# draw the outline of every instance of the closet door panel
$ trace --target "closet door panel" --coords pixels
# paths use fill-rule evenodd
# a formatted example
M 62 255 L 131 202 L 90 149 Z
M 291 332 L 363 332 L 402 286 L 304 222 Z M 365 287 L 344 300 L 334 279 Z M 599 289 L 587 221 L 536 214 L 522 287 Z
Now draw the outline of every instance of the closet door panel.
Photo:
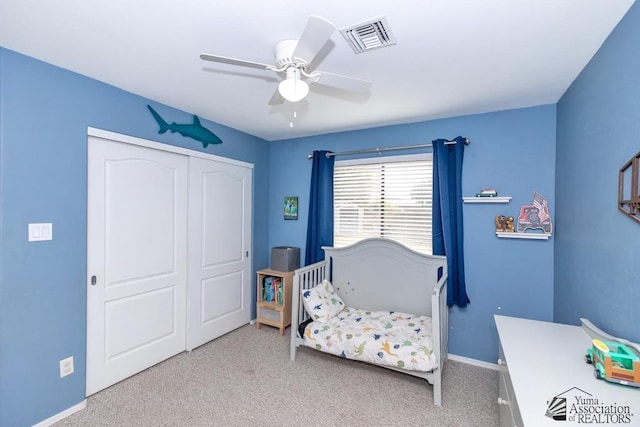
M 182 155 L 90 136 L 88 166 L 87 323 L 87 361 L 86 394 L 90 395 L 178 353 L 186 349 L 187 269 L 187 208 L 188 158 Z
M 189 184 L 189 302 L 187 336 L 187 349 L 192 349 L 250 322 L 251 295 L 251 189 L 252 169 L 247 167 L 200 158 L 191 158 Z

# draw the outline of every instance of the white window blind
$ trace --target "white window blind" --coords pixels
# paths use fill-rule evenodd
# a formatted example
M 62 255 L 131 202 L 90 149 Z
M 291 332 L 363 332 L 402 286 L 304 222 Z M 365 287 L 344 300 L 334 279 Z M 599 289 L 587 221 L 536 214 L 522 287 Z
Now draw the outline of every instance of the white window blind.
M 349 245 L 365 238 L 382 237 L 393 239 L 421 253 L 432 254 L 431 206 L 432 202 L 432 155 L 410 155 L 352 161 L 336 161 L 334 168 L 334 246 L 339 247 Z

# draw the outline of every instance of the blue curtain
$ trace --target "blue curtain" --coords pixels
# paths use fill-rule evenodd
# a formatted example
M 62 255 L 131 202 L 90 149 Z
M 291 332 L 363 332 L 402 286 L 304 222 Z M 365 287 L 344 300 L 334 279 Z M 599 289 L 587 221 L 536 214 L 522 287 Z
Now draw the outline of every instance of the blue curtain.
M 447 255 L 448 273 L 448 289 L 447 302 L 449 306 L 456 305 L 464 307 L 470 302 L 466 292 L 464 265 L 463 236 L 462 185 L 462 166 L 465 142 L 465 138 L 457 137 L 454 144 L 446 144 L 447 140 L 441 139 L 433 141 L 433 217 L 432 221 L 433 231 L 433 255 Z
M 324 259 L 324 253 L 321 246 L 332 246 L 334 229 L 333 222 L 333 199 L 334 199 L 333 188 L 334 156 L 326 157 L 327 151 L 313 151 L 313 157 L 309 209 L 305 258 L 305 266 L 320 261 Z

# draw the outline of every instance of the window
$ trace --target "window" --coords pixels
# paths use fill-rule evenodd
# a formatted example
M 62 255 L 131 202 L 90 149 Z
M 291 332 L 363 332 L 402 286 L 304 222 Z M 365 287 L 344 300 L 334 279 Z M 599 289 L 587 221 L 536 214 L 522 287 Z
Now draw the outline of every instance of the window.
M 336 161 L 334 168 L 334 246 L 339 247 L 346 246 L 365 238 L 382 237 L 393 239 L 421 253 L 432 254 L 432 230 L 431 226 L 432 196 L 432 154 L 421 155 L 397 156 L 371 159 Z

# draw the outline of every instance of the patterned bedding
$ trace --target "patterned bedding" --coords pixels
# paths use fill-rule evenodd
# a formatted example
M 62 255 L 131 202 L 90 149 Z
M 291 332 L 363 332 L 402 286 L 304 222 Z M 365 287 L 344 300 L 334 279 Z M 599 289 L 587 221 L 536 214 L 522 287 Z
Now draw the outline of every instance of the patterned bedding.
M 303 338 L 305 345 L 328 353 L 351 359 L 363 361 L 370 363 L 417 371 L 430 371 L 438 367 L 436 358 L 432 351 L 431 327 L 431 318 L 396 312 L 382 311 L 369 311 L 346 307 L 336 315 L 324 321 L 313 321 L 306 326 Z

